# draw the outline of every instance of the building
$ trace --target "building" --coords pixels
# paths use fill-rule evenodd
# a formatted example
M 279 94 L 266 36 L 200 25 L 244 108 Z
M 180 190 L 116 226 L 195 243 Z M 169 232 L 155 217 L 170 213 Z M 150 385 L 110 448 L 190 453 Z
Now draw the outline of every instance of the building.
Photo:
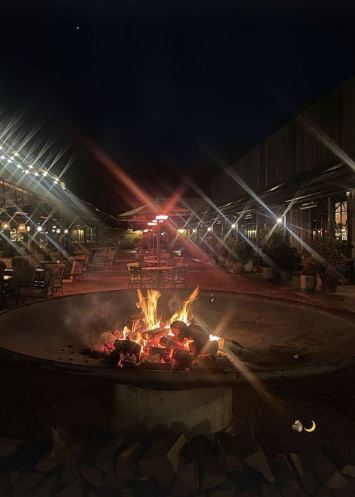
M 78 244 L 89 246 L 99 243 L 109 243 L 115 239 L 114 234 L 120 227 L 115 217 L 100 211 L 90 204 L 81 200 L 72 193 L 61 179 L 53 174 L 43 165 L 7 146 L 5 141 L 0 144 L 0 256 L 14 255 L 21 252 L 25 249 L 32 251 L 39 248 L 45 250 L 57 249 L 62 247 L 68 250 Z
M 300 248 L 300 240 L 308 241 L 330 234 L 342 241 L 346 255 L 355 258 L 355 225 L 353 221 L 355 214 L 355 77 L 346 81 L 332 92 L 313 104 L 283 127 L 260 143 L 230 166 L 224 167 L 211 184 L 211 197 L 218 210 L 210 209 L 199 228 L 203 231 L 210 227 L 221 235 L 233 224 L 237 230 L 253 240 L 257 240 L 261 232 L 277 222 L 286 223 L 289 228 L 290 243 Z

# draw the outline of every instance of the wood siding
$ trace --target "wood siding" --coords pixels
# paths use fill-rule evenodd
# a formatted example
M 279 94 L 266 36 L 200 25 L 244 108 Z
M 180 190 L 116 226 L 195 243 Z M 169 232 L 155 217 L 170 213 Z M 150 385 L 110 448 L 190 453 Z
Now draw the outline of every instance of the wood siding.
M 344 152 L 353 159 L 355 158 L 355 77 L 341 85 L 330 94 L 315 103 L 289 123 L 255 147 L 241 158 L 232 166 L 234 171 L 255 191 L 260 193 L 282 182 L 293 180 L 297 183 L 297 177 L 316 170 L 328 168 L 343 161 L 336 152 L 337 149 Z M 241 195 L 245 195 L 245 191 L 225 173 L 220 173 L 213 181 L 211 187 L 212 199 L 219 206 L 235 200 Z

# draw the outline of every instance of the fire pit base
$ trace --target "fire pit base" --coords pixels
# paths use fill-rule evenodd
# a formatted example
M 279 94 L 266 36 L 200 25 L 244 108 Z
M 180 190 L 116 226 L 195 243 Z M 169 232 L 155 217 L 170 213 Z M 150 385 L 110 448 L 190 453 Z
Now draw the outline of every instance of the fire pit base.
M 120 429 L 143 423 L 149 428 L 161 424 L 169 426 L 173 423 L 183 423 L 197 434 L 215 433 L 225 429 L 232 423 L 232 388 L 224 387 L 194 388 L 179 390 L 154 390 L 127 385 L 115 384 L 114 401 L 115 412 L 114 425 Z

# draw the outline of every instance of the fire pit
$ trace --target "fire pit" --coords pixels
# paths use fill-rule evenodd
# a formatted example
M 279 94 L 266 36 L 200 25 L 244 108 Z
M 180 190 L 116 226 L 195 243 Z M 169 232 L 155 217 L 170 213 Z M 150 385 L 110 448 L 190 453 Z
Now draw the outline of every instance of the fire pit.
M 350 339 L 355 330 L 354 321 L 314 308 L 260 297 L 221 292 L 201 291 L 197 298 L 192 289 L 164 289 L 156 307 L 151 304 L 157 294 L 151 294 L 149 306 L 145 294 L 140 296 L 133 290 L 112 291 L 70 296 L 24 306 L 0 314 L 0 353 L 5 356 L 75 373 L 104 376 L 115 383 L 116 421 L 122 426 L 142 421 L 148 425 L 182 421 L 192 428 L 203 421 L 213 432 L 225 428 L 231 420 L 232 412 L 231 386 L 243 379 L 243 369 L 261 377 L 308 374 L 318 368 L 330 368 L 352 362 L 355 351 Z M 148 314 L 154 307 L 155 315 Z

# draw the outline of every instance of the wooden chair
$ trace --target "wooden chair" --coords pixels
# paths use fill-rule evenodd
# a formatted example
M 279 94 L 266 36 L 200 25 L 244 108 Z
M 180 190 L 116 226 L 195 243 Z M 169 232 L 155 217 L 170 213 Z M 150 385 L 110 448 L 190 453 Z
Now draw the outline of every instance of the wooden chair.
M 63 296 L 63 285 L 64 273 L 66 268 L 66 264 L 62 263 L 47 263 L 49 264 L 45 264 L 45 267 L 50 269 L 53 273 L 53 280 L 52 293 L 54 294 L 58 292 L 59 293 L 60 292 Z
M 128 288 L 141 287 L 142 285 L 142 272 L 140 268 L 138 267 L 138 263 L 129 263 L 131 264 L 127 264 L 127 266 L 129 274 L 129 281 Z
M 83 265 L 82 269 L 83 273 L 83 276 L 86 276 L 87 271 L 89 262 L 89 259 L 90 255 L 88 254 L 86 254 L 82 256 L 83 261 Z
M 36 264 L 27 256 L 17 256 L 13 258 L 12 262 L 14 281 L 14 283 L 16 286 L 22 283 L 30 283 L 34 280 L 34 276 L 36 268 Z
M 162 280 L 163 286 L 169 288 L 169 287 L 173 287 L 175 286 L 174 271 L 174 267 L 173 269 L 165 270 L 163 272 L 162 276 Z
M 107 258 L 106 254 L 106 250 L 104 251 L 100 251 L 102 250 L 95 252 L 94 257 L 93 255 L 93 260 L 91 265 L 88 265 L 94 270 L 96 270 L 105 268 L 106 260 Z
M 85 254 L 84 256 L 73 256 L 73 260 L 75 260 L 76 261 L 74 274 L 73 275 L 74 279 L 76 279 L 80 277 L 83 277 L 84 273 L 84 267 L 86 259 L 86 258 Z
M 186 287 L 187 275 L 187 266 L 185 265 L 183 266 L 177 266 L 173 269 L 174 277 L 173 275 L 174 283 L 174 287 L 181 286 Z
M 142 286 L 145 288 L 156 288 L 157 286 L 157 279 L 158 275 L 157 273 L 153 271 L 145 270 L 146 271 L 142 271 Z
M 105 263 L 105 267 L 109 267 L 109 268 L 113 267 L 115 260 L 117 252 L 116 249 L 112 248 L 109 248 L 107 251 L 106 259 Z
M 26 298 L 37 299 L 35 298 L 46 299 L 53 295 L 53 291 L 54 273 L 50 268 L 45 268 L 43 275 L 43 279 L 39 280 L 34 279 L 31 283 L 27 284 L 23 283 L 18 286 L 17 291 L 16 300 L 16 304 L 23 303 Z
M 74 259 L 72 260 L 67 262 L 65 266 L 64 273 L 62 281 L 62 283 L 71 283 L 74 288 L 75 280 L 75 274 L 77 261 Z

